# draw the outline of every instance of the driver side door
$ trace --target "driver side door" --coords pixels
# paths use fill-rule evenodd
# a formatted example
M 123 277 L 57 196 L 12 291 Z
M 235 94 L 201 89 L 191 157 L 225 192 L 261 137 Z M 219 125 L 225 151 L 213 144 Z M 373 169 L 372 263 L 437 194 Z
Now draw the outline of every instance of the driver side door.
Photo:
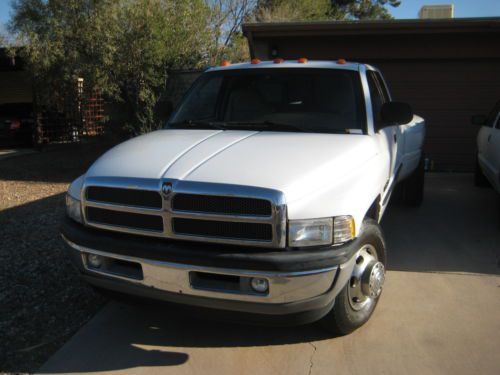
M 368 82 L 372 104 L 372 108 L 375 131 L 383 137 L 387 143 L 390 158 L 389 163 L 389 179 L 393 178 L 395 179 L 402 160 L 402 143 L 404 140 L 401 134 L 401 127 L 397 125 L 385 126 L 381 116 L 381 110 L 383 105 L 391 100 L 383 79 L 378 72 L 369 70 L 367 73 Z

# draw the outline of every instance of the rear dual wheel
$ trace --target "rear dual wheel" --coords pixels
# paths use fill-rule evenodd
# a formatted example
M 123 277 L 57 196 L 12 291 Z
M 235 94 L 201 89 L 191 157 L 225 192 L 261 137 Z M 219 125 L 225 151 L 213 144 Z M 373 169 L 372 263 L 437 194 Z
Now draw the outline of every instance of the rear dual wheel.
M 488 181 L 483 172 L 479 164 L 478 157 L 476 156 L 475 168 L 474 173 L 474 182 L 475 186 L 480 187 L 489 187 L 490 185 L 489 181 Z
M 418 165 L 414 172 L 403 182 L 403 199 L 405 204 L 412 207 L 418 207 L 422 204 L 424 196 L 425 167 L 424 158 L 422 154 Z
M 363 223 L 360 239 L 361 246 L 355 256 L 355 264 L 350 279 L 337 296 L 332 310 L 322 319 L 321 324 L 328 330 L 337 335 L 345 335 L 355 330 L 367 322 L 375 309 L 381 294 L 385 278 L 386 251 L 384 238 L 380 227 L 376 221 L 372 219 L 365 219 Z

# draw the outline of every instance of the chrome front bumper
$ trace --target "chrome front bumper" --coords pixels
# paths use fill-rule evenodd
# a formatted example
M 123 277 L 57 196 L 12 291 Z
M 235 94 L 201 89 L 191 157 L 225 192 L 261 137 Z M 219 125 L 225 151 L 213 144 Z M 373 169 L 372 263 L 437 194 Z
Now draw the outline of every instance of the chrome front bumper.
M 190 296 L 204 297 L 216 299 L 267 304 L 285 304 L 307 300 L 324 294 L 332 290 L 339 267 L 335 266 L 315 270 L 288 272 L 243 270 L 190 265 L 152 260 L 101 251 L 78 245 L 68 239 L 63 235 L 63 239 L 69 247 L 78 253 L 80 266 L 86 274 L 98 277 L 117 279 L 156 290 Z M 117 261 L 135 265 L 140 272 L 136 274 L 127 274 L 127 272 L 116 272 L 110 269 L 105 269 L 94 268 L 89 265 L 87 259 L 88 254 L 100 255 L 113 261 Z M 207 275 L 213 275 L 217 278 L 228 277 L 232 280 L 239 280 L 234 285 L 241 284 L 241 288 L 227 287 L 227 283 L 222 282 L 203 285 L 203 283 L 193 283 L 193 276 L 198 274 Z M 258 293 L 251 290 L 248 286 L 249 280 L 256 277 L 268 280 L 269 288 L 267 293 Z

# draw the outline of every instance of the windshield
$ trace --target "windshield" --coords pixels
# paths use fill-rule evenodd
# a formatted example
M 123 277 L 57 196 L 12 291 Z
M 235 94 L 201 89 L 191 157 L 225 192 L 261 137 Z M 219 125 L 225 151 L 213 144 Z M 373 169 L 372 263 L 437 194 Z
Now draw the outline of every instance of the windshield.
M 326 69 L 281 69 L 236 70 L 207 73 L 198 79 L 172 117 L 167 127 L 176 128 L 202 128 L 295 131 L 326 133 L 366 133 L 366 116 L 359 73 L 354 71 Z

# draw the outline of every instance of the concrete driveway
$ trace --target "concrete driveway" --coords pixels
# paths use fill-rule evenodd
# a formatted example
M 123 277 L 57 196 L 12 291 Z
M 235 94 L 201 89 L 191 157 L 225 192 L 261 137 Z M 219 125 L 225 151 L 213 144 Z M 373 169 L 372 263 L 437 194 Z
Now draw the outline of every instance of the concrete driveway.
M 497 216 L 498 198 L 492 190 L 473 188 L 471 175 L 432 175 L 427 176 L 425 205 L 418 209 L 393 206 L 382 221 L 388 244 L 389 269 L 385 289 L 378 307 L 369 323 L 349 336 L 333 338 L 326 336 L 317 325 L 287 328 L 251 327 L 205 320 L 200 317 L 181 317 L 162 306 L 131 306 L 111 302 L 85 326 L 41 368 L 40 373 L 104 372 L 182 374 L 470 374 L 500 374 L 500 227 Z

